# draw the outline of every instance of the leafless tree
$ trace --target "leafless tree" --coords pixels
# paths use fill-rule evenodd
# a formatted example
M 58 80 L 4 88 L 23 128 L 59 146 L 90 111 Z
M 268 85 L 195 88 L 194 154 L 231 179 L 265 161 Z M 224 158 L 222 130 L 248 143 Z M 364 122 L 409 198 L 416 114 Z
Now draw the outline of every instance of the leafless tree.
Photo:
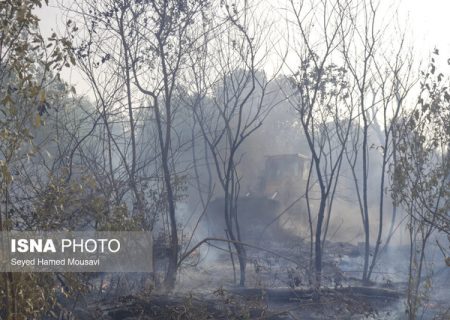
M 180 105 L 174 102 L 179 89 L 178 78 L 181 74 L 185 55 L 191 50 L 195 50 L 196 39 L 190 39 L 191 28 L 202 20 L 201 14 L 207 2 L 190 3 L 185 6 L 179 2 L 166 1 L 148 6 L 144 3 L 132 1 L 106 1 L 99 3 L 85 1 L 83 5 L 69 10 L 77 16 L 81 11 L 82 23 L 85 27 L 85 36 L 78 48 L 77 54 L 80 59 L 80 65 L 93 87 L 98 111 L 105 131 L 106 151 L 109 175 L 117 192 L 117 180 L 114 175 L 126 176 L 126 180 L 132 194 L 135 214 L 145 220 L 148 209 L 148 202 L 145 195 L 145 187 L 152 183 L 157 183 L 158 170 L 151 172 L 151 163 L 159 163 L 161 169 L 163 192 L 166 202 L 170 253 L 165 282 L 165 288 L 172 289 L 175 283 L 178 260 L 179 241 L 176 214 L 177 189 L 180 182 L 175 173 L 174 154 L 178 147 L 173 143 L 174 117 Z M 144 139 L 145 134 L 155 134 L 156 139 Z M 150 216 L 149 229 L 151 229 L 155 218 Z M 124 168 L 126 172 L 118 173 L 116 168 Z
M 131 64 L 126 66 L 133 75 L 134 83 L 142 94 L 149 99 L 150 107 L 155 114 L 156 129 L 160 151 L 160 156 L 170 224 L 170 249 L 168 267 L 164 285 L 169 289 L 173 288 L 175 284 L 178 265 L 179 245 L 178 230 L 176 214 L 176 182 L 172 158 L 173 150 L 172 134 L 174 129 L 174 118 L 178 107 L 175 103 L 175 98 L 178 91 L 180 75 L 183 71 L 185 60 L 189 52 L 196 49 L 199 41 L 193 34 L 197 26 L 205 21 L 203 13 L 208 3 L 205 1 L 191 2 L 164 1 L 160 3 L 152 2 L 150 6 L 145 3 L 136 3 L 124 2 L 119 19 L 121 27 L 120 34 L 122 39 L 124 54 L 130 57 Z
M 378 16 L 379 6 L 378 2 L 370 0 L 353 3 L 348 2 L 349 12 L 347 22 L 351 28 L 341 28 L 342 42 L 341 49 L 346 68 L 351 76 L 349 80 L 355 88 L 353 102 L 359 111 L 346 152 L 346 156 L 352 175 L 361 214 L 365 238 L 364 261 L 362 280 L 369 281 L 377 261 L 382 241 L 385 214 L 386 174 L 393 157 L 395 148 L 395 142 L 392 138 L 396 122 L 403 107 L 407 95 L 414 84 L 412 77 L 412 57 L 407 51 L 407 45 L 404 32 L 398 31 L 394 34 L 400 34 L 399 38 L 392 36 L 392 49 L 387 47 L 382 41 L 388 39 L 388 32 Z M 378 226 L 373 254 L 371 256 L 371 228 L 374 224 L 372 210 L 377 207 L 370 204 L 373 192 L 368 192 L 375 183 L 379 183 L 378 200 Z M 373 174 L 379 166 L 370 166 L 371 162 L 378 162 L 377 154 L 379 150 L 381 154 L 380 174 Z M 392 226 L 394 225 L 396 209 L 394 207 Z M 371 142 L 371 138 L 374 134 L 379 139 Z
M 326 213 L 330 214 L 333 201 L 333 197 L 345 149 L 353 119 L 353 110 L 347 100 L 349 92 L 345 77 L 345 69 L 333 64 L 332 60 L 341 42 L 340 33 L 344 26 L 347 7 L 341 6 L 339 2 L 325 1 L 314 3 L 311 8 L 306 2 L 297 3 L 290 0 L 290 10 L 294 18 L 294 32 L 299 35 L 297 39 L 300 47 L 295 49 L 295 53 L 298 58 L 299 68 L 292 70 L 295 92 L 291 99 L 291 103 L 298 112 L 300 124 L 303 130 L 311 155 L 314 172 L 314 177 L 317 181 L 319 192 L 318 208 L 311 207 L 317 217 L 314 240 L 314 267 L 315 271 L 314 286 L 317 292 L 321 287 L 324 232 L 323 228 L 326 221 Z M 312 32 L 313 28 L 318 25 L 322 33 L 316 34 Z
M 273 100 L 270 104 L 266 100 L 270 93 L 266 91 L 273 78 L 269 78 L 262 72 L 258 71 L 267 56 L 266 48 L 262 42 L 268 27 L 262 25 L 263 21 L 257 21 L 251 1 L 240 4 L 224 2 L 216 13 L 217 20 L 208 35 L 207 46 L 203 47 L 209 55 L 208 65 L 211 69 L 200 68 L 193 63 L 191 70 L 193 79 L 200 79 L 201 85 L 197 84 L 195 88 L 201 91 L 196 91 L 190 103 L 200 129 L 208 147 L 218 181 L 224 194 L 224 217 L 227 235 L 237 254 L 240 270 L 240 285 L 244 287 L 247 261 L 246 248 L 242 243 L 238 204 L 240 192 L 241 175 L 238 168 L 243 155 L 240 150 L 242 145 L 252 133 L 260 127 L 264 119 L 274 105 Z
M 422 303 L 427 297 L 427 285 L 422 286 L 426 263 L 426 252 L 431 235 L 437 231 L 441 231 L 448 236 L 449 232 L 448 214 L 450 202 L 448 197 L 449 185 L 449 156 L 448 149 L 450 138 L 448 127 L 450 95 L 448 91 L 448 77 L 441 73 L 437 72 L 437 61 L 440 52 L 436 49 L 427 70 L 421 73 L 420 84 L 420 92 L 417 103 L 412 109 L 404 111 L 397 125 L 398 160 L 393 171 L 393 197 L 405 210 L 409 218 L 408 228 L 410 239 L 410 253 L 407 302 L 408 306 L 408 314 L 410 319 L 417 319 Z M 444 251 L 444 260 L 449 261 Z

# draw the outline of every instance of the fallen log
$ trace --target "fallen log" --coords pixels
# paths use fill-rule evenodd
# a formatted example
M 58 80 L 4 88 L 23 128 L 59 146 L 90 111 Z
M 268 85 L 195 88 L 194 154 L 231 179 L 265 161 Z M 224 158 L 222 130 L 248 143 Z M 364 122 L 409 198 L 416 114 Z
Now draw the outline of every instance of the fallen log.
M 271 288 L 269 289 L 251 288 L 236 288 L 229 291 L 232 293 L 244 297 L 253 299 L 258 298 L 264 298 L 273 302 L 284 302 L 304 300 L 312 300 L 314 292 L 312 289 Z M 403 295 L 398 291 L 390 289 L 375 287 L 365 287 L 361 286 L 359 287 L 345 287 L 333 289 L 329 288 L 325 288 L 321 289 L 321 294 L 325 296 L 344 295 L 355 297 L 362 297 L 366 299 L 371 299 L 376 300 L 380 299 L 385 300 L 397 300 Z
M 247 317 L 250 319 L 256 319 L 279 320 L 284 319 L 283 314 L 279 312 L 273 313 L 257 305 L 238 305 L 232 302 L 227 302 L 228 299 L 210 298 L 203 298 L 191 296 L 152 295 L 147 298 L 143 298 L 134 296 L 129 296 L 107 299 L 93 303 L 90 307 L 91 313 L 91 317 L 82 318 L 82 320 L 120 320 L 124 319 L 133 320 L 188 320 L 192 319 L 201 320 L 213 319 L 220 320 L 228 320 L 231 313 L 238 318 Z

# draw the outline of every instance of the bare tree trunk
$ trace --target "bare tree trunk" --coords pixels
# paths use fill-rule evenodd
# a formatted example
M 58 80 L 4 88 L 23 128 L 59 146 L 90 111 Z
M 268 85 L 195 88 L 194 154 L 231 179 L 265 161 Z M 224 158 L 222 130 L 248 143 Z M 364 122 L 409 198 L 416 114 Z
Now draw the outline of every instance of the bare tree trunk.
M 8 272 L 4 274 L 5 288 L 5 299 L 7 315 L 7 320 L 17 320 L 17 302 L 16 291 L 14 283 L 13 274 L 12 272 Z M 0 231 L 5 232 L 10 231 L 8 225 L 10 218 L 8 212 L 9 208 L 8 207 L 9 198 L 8 191 L 8 186 L 2 182 L 0 183 L 4 184 L 4 191 L 3 193 L 4 197 L 4 207 L 5 217 L 3 222 L 3 214 L 0 210 Z M 1 203 L 0 206 L 1 209 Z
M 312 215 L 310 202 L 309 193 L 310 188 L 312 171 L 313 167 L 313 161 L 315 160 L 311 160 L 309 168 L 305 194 L 306 201 L 308 214 L 308 220 L 310 235 L 310 246 L 309 267 L 309 273 L 310 284 L 313 284 L 313 276 L 314 272 L 313 268 L 314 246 L 314 232 L 313 228 Z
M 161 159 L 163 171 L 164 184 L 167 195 L 167 199 L 170 231 L 170 249 L 168 266 L 165 279 L 164 280 L 164 287 L 169 290 L 173 289 L 175 285 L 178 266 L 178 255 L 179 247 L 175 207 L 175 200 L 172 183 L 171 172 L 169 166 L 169 154 L 170 128 L 170 113 L 169 111 L 166 127 L 166 138 L 163 137 L 163 129 L 161 115 L 157 99 L 154 99 L 154 106 L 159 142 L 161 150 Z
M 324 220 L 326 205 L 326 197 L 321 197 L 320 205 L 318 211 L 318 218 L 316 227 L 315 240 L 315 283 L 314 287 L 317 293 L 319 291 L 321 286 L 322 274 L 322 247 L 321 243 L 322 235 L 322 228 Z
M 246 250 L 241 243 L 239 228 L 239 224 L 237 218 L 237 206 L 233 204 L 236 201 L 233 196 L 229 192 L 225 192 L 225 208 L 224 206 L 225 214 L 225 221 L 227 228 L 227 232 L 229 236 L 231 241 L 233 241 L 233 246 L 235 247 L 239 264 L 240 275 L 239 284 L 241 286 L 245 286 L 246 274 L 246 265 L 247 261 L 246 256 Z M 233 179 L 230 179 L 231 184 Z M 226 185 L 230 185 L 227 182 Z
M 376 264 L 380 246 L 381 244 L 381 239 L 383 231 L 384 215 L 384 195 L 385 179 L 385 175 L 387 160 L 387 145 L 389 141 L 387 136 L 385 141 L 382 164 L 381 175 L 380 191 L 379 212 L 379 221 L 377 238 L 374 251 L 371 263 L 368 272 L 367 279 L 370 279 L 373 271 Z
M 236 270 L 234 258 L 231 246 L 231 242 L 227 242 L 228 247 L 230 255 L 231 263 L 232 261 L 233 275 L 233 280 L 235 284 L 237 280 L 236 274 Z M 228 241 L 229 240 L 230 240 L 228 231 L 225 228 L 225 233 Z

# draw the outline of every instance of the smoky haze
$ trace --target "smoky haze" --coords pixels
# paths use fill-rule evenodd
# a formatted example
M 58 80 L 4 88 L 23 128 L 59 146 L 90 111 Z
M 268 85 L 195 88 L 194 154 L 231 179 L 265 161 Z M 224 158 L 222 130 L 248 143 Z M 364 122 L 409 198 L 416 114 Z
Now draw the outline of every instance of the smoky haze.
M 435 1 L 427 6 L 415 1 L 400 3 L 370 0 L 270 1 L 106 0 L 47 3 L 39 1 L 7 2 L 0 4 L 0 232 L 144 232 L 152 238 L 134 259 L 131 248 L 123 262 L 130 268 L 58 270 L 53 273 L 15 273 L 7 267 L 0 282 L 0 318 L 66 319 L 121 318 L 168 319 L 350 319 L 444 319 L 449 316 L 449 239 L 450 51 L 442 26 L 444 8 Z M 148 263 L 148 268 L 138 268 L 138 261 Z

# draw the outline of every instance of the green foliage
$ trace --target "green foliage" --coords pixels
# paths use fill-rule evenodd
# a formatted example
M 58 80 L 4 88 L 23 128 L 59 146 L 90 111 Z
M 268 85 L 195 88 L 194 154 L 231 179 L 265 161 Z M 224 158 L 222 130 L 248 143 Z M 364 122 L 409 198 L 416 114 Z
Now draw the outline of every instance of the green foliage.
M 393 171 L 393 196 L 395 201 L 402 204 L 415 218 L 444 232 L 450 233 L 449 215 L 450 209 L 450 155 L 449 151 L 450 141 L 450 81 L 441 73 L 437 74 L 435 61 L 437 54 L 431 60 L 428 72 L 422 72 L 422 78 L 420 84 L 421 90 L 416 107 L 399 122 L 395 132 L 398 143 L 398 154 L 399 158 L 396 166 Z
M 16 209 L 11 201 L 10 191 L 13 187 L 18 170 L 15 166 L 18 161 L 30 155 L 34 151 L 33 131 L 43 127 L 43 117 L 52 103 L 47 90 L 53 80 L 59 80 L 59 73 L 62 69 L 74 63 L 69 39 L 63 38 L 57 38 L 55 34 L 46 40 L 41 34 L 38 26 L 39 20 L 35 13 L 36 8 L 41 7 L 44 3 L 39 0 L 0 1 L 0 231 L 9 230 L 16 227 L 18 222 L 13 219 L 12 215 Z M 0 282 L 0 314 L 2 318 L 9 319 L 38 318 L 55 304 L 55 292 L 53 276 L 48 274 L 15 274 L 9 273 L 3 275 Z
M 1 175 L 1 187 L 3 191 L 13 180 L 9 171 L 10 164 L 16 160 L 20 150 L 26 142 L 30 147 L 33 139 L 31 132 L 32 128 L 38 128 L 43 124 L 42 117 L 50 106 L 46 87 L 55 79 L 59 79 L 59 71 L 65 66 L 70 66 L 70 62 L 74 62 L 70 47 L 70 41 L 65 38 L 57 38 L 55 34 L 45 41 L 38 28 L 39 19 L 33 11 L 38 7 L 42 7 L 42 2 L 38 0 L 32 1 L 0 1 L 0 133 L 1 141 L 0 145 Z
M 449 214 L 450 210 L 450 105 L 449 80 L 441 73 L 437 74 L 436 61 L 439 52 L 435 50 L 435 55 L 432 59 L 427 72 L 422 72 L 422 78 L 420 82 L 420 93 L 416 106 L 401 118 L 394 132 L 394 140 L 397 144 L 397 160 L 392 172 L 393 188 L 392 196 L 397 204 L 401 204 L 409 216 L 408 228 L 411 248 L 407 300 L 407 310 L 409 319 L 416 319 L 421 306 L 426 302 L 431 290 L 431 276 L 425 273 L 427 269 L 425 256 L 428 240 L 435 230 L 450 234 Z

